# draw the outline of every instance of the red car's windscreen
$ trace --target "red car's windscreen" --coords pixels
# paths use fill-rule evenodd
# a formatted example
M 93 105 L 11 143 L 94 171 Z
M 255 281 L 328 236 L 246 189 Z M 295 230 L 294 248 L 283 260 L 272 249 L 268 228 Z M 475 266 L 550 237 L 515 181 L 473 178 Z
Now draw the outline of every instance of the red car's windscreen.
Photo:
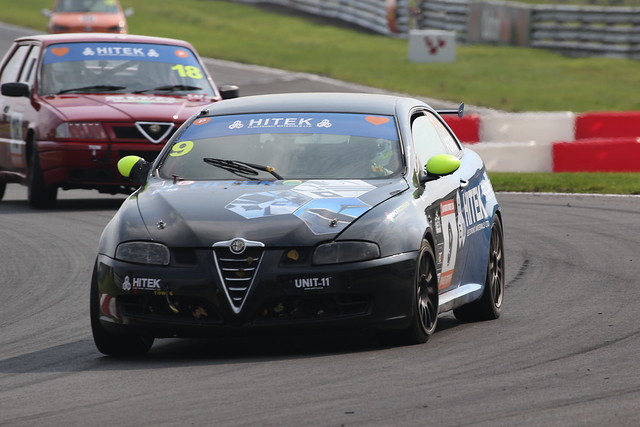
M 84 43 L 66 43 L 49 46 L 43 56 L 40 90 L 41 94 L 56 94 L 87 91 L 91 92 L 148 93 L 201 93 L 211 95 L 215 94 L 195 54 L 187 48 L 170 45 L 136 43 L 86 42 Z

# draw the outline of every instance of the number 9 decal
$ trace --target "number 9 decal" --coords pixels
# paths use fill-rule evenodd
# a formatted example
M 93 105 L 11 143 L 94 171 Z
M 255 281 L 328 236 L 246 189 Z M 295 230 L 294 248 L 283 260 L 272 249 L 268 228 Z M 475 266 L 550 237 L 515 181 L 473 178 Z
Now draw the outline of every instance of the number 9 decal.
M 170 156 L 176 157 L 181 156 L 182 156 L 189 153 L 192 149 L 194 144 L 193 141 L 182 141 L 177 143 L 172 146 Z

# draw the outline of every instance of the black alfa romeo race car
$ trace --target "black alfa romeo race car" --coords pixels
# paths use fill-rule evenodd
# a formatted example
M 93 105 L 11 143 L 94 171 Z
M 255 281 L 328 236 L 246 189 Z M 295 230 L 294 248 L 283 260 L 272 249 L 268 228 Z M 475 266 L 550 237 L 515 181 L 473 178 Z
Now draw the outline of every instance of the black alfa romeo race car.
M 462 321 L 499 318 L 504 295 L 504 255 L 501 211 L 483 163 L 477 153 L 463 147 L 440 114 L 462 113 L 462 109 L 437 111 L 417 99 L 385 95 L 332 93 L 307 93 L 247 96 L 213 104 L 185 122 L 151 164 L 136 156 L 127 156 L 117 164 L 121 173 L 141 186 L 127 199 L 102 233 L 92 279 L 90 299 L 92 333 L 97 347 L 104 355 L 142 355 L 149 350 L 155 338 L 209 336 L 226 333 L 343 328 L 371 328 L 385 345 L 425 343 L 436 328 L 439 314 L 451 310 Z

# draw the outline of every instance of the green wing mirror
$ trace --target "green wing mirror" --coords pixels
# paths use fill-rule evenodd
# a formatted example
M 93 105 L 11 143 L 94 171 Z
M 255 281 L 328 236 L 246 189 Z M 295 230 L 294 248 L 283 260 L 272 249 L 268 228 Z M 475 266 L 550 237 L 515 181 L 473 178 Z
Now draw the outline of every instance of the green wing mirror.
M 432 157 L 427 161 L 426 166 L 427 175 L 421 181 L 422 183 L 437 179 L 442 176 L 448 175 L 456 171 L 460 167 L 461 163 L 460 159 L 452 155 L 446 154 L 440 154 Z
M 149 163 L 141 157 L 133 155 L 129 155 L 122 158 L 118 161 L 117 166 L 119 173 L 123 176 L 131 179 L 135 183 L 141 185 L 145 183 L 147 174 L 148 173 L 152 163 Z

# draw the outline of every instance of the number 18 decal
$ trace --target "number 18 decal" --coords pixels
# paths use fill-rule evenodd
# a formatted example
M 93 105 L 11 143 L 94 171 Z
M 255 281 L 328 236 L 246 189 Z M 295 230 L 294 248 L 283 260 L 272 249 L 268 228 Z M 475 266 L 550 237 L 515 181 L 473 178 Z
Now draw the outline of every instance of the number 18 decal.
M 188 77 L 194 79 L 201 79 L 203 76 L 201 71 L 198 67 L 194 66 L 186 66 L 179 64 L 177 64 L 170 69 L 177 71 L 180 77 Z

